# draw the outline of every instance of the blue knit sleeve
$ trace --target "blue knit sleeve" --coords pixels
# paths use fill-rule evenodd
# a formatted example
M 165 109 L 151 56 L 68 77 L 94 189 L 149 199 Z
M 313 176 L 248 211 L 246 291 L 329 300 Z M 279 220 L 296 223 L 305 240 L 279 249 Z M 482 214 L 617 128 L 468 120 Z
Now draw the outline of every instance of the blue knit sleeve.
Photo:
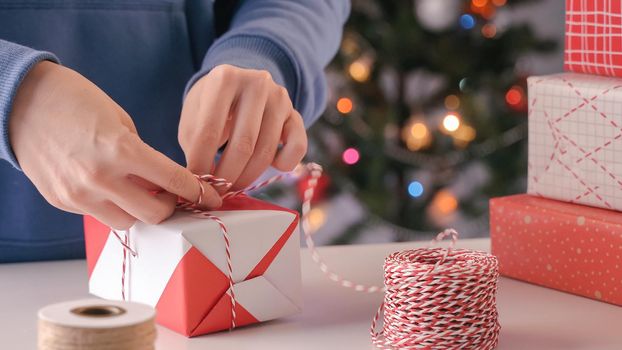
M 12 109 L 12 105 L 17 89 L 24 78 L 33 66 L 40 61 L 47 60 L 58 62 L 58 59 L 51 53 L 39 51 L 6 41 L 0 39 L 0 158 L 9 162 L 15 167 L 20 169 L 10 146 L 8 124 L 10 114 Z
M 211 46 L 204 59 L 201 70 L 193 76 L 187 86 L 186 91 L 200 78 L 217 65 L 228 64 L 244 68 L 267 70 L 271 73 L 273 80 L 287 89 L 295 108 L 301 113 L 308 128 L 323 112 L 326 102 L 326 83 L 324 75 L 324 69 L 338 49 L 342 34 L 343 26 L 349 14 L 350 8 L 350 0 L 253 0 L 242 2 L 232 20 L 230 29 Z

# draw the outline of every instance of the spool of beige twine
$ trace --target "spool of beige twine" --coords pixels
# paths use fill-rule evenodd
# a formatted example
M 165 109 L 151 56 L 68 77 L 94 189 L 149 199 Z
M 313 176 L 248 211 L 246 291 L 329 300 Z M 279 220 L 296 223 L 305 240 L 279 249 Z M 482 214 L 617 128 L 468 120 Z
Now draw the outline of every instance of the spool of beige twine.
M 156 337 L 155 319 L 155 310 L 147 305 L 137 303 L 110 301 L 95 299 L 88 299 L 65 302 L 46 306 L 39 311 L 38 318 L 38 350 L 153 350 Z

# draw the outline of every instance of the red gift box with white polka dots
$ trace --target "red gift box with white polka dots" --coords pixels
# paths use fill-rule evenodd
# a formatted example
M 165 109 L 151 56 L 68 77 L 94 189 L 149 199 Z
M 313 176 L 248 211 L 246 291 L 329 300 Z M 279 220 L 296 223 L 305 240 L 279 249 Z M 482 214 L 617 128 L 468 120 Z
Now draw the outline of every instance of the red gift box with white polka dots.
M 622 213 L 609 210 L 584 206 L 528 195 L 516 195 L 490 199 L 490 223 L 492 247 L 492 253 L 498 257 L 500 273 L 505 276 L 622 306 Z

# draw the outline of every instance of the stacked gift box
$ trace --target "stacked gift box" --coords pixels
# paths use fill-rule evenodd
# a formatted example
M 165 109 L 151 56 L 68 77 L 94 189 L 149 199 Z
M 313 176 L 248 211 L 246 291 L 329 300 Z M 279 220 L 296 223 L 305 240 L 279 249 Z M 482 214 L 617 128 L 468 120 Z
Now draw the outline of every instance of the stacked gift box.
M 622 45 L 622 10 L 620 1 L 566 1 L 565 73 L 528 78 L 529 110 L 529 145 L 528 194 L 491 199 L 490 207 L 492 251 L 500 260 L 500 271 L 503 275 L 615 304 L 622 305 Z

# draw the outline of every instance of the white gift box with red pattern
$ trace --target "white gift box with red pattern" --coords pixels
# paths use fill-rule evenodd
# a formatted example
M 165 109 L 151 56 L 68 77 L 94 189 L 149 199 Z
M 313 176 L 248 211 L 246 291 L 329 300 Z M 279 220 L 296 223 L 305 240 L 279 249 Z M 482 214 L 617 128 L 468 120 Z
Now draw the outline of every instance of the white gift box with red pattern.
M 577 203 L 622 211 L 622 79 L 573 73 L 563 73 L 548 76 L 530 77 L 528 81 L 529 105 L 529 156 L 528 193 L 573 203 Z
M 156 226 L 138 222 L 129 231 L 129 247 L 137 253 L 136 257 L 126 253 L 126 262 L 124 267 L 124 248 L 120 241 L 106 226 L 89 217 L 85 217 L 85 234 L 90 293 L 106 299 L 123 300 L 122 287 L 127 300 L 144 303 L 156 307 L 158 323 L 187 336 L 194 336 L 231 328 L 232 314 L 225 243 L 222 232 L 216 222 L 184 210 L 178 210 L 171 218 Z M 269 320 L 299 312 L 302 304 L 300 266 L 300 246 L 298 234 L 298 216 L 296 212 L 245 196 L 239 196 L 225 200 L 223 208 L 209 213 L 219 217 L 227 228 L 229 235 L 235 299 L 235 327 Z

